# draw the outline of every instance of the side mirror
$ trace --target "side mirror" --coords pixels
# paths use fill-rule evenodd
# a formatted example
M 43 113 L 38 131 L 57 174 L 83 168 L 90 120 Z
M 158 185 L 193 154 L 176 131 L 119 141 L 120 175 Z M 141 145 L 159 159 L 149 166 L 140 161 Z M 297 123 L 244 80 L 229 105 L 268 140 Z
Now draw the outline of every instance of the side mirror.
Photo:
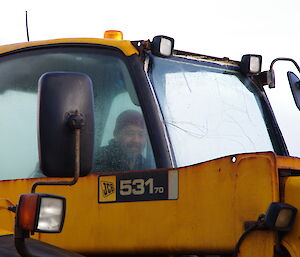
M 75 163 L 75 134 L 74 130 L 80 126 L 80 146 L 78 150 L 80 151 L 80 176 L 85 176 L 91 171 L 93 163 L 94 139 L 94 114 L 93 91 L 91 79 L 86 74 L 69 72 L 52 72 L 42 75 L 39 81 L 39 96 L 38 119 L 39 154 L 40 162 L 40 169 L 47 177 L 74 177 Z
M 300 82 L 299 78 L 292 72 L 290 70 L 287 74 L 291 89 L 295 103 L 298 109 L 300 110 Z

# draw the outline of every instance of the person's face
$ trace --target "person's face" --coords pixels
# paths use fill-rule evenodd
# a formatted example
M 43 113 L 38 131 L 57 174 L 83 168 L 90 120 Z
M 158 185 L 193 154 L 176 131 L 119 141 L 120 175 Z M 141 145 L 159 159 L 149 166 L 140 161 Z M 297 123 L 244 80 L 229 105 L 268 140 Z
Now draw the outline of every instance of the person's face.
M 132 125 L 128 125 L 120 130 L 116 137 L 117 142 L 119 143 L 123 151 L 130 157 L 135 157 L 140 154 L 143 150 L 145 146 L 146 142 L 146 138 L 145 129 L 142 128 L 138 126 Z

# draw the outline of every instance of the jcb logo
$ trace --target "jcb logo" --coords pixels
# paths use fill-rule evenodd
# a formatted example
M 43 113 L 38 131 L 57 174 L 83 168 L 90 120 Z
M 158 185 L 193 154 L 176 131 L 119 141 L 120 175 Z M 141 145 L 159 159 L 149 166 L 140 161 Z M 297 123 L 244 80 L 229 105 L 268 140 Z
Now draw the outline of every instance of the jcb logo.
M 104 197 L 107 197 L 115 192 L 115 187 L 113 183 L 105 181 L 102 181 L 101 184 L 102 192 Z
M 116 201 L 116 190 L 117 192 L 116 185 L 116 176 L 99 176 L 99 198 L 99 202 L 112 202 Z

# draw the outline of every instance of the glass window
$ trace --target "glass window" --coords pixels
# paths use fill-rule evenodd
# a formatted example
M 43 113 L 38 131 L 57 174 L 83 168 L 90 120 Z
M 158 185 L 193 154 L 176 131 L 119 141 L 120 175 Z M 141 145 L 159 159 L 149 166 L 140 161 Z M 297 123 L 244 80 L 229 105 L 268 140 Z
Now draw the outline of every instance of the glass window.
M 0 128 L 0 155 L 1 171 L 0 180 L 35 177 L 43 177 L 38 165 L 37 120 L 37 90 L 39 77 L 46 72 L 57 71 L 83 72 L 90 76 L 94 86 L 95 108 L 95 167 L 94 172 L 130 169 L 146 169 L 155 168 L 155 164 L 152 151 L 140 106 L 136 96 L 131 78 L 126 65 L 121 56 L 112 50 L 90 47 L 77 47 L 55 47 L 21 52 L 1 57 L 0 62 L 0 113 L 1 117 Z M 112 143 L 115 151 L 113 155 L 103 156 L 103 148 Z M 115 130 L 116 120 L 123 111 L 127 111 L 123 116 L 122 124 L 118 123 L 119 129 Z M 99 158 L 110 157 L 110 163 L 106 162 L 104 167 Z M 122 136 L 127 143 L 120 145 L 120 133 L 126 134 Z M 127 130 L 131 122 L 131 130 Z M 125 136 L 131 133 L 131 138 Z
M 175 156 L 177 166 L 185 166 L 233 154 L 254 152 L 273 151 L 272 145 L 262 113 L 258 98 L 250 87 L 242 83 L 238 76 L 237 72 L 221 69 L 220 65 L 210 66 L 206 65 L 202 62 L 194 61 L 188 61 L 182 58 L 163 59 L 154 56 L 150 77 L 154 86 L 164 118 Z

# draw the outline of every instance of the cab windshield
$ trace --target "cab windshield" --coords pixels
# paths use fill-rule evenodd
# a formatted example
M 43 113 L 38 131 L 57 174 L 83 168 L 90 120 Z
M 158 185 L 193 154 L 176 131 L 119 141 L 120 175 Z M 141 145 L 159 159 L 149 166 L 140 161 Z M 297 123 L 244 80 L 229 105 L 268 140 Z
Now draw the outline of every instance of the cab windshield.
M 86 74 L 91 78 L 94 88 L 95 131 L 94 172 L 121 171 L 125 170 L 150 169 L 156 167 L 146 127 L 144 125 L 144 118 L 124 56 L 119 51 L 95 47 L 90 47 L 82 46 L 62 46 L 38 48 L 6 55 L 0 57 L 0 114 L 1 118 L 0 135 L 0 180 L 37 177 L 44 177 L 39 168 L 37 133 L 37 106 L 38 80 L 45 72 L 81 72 Z M 126 129 L 126 137 L 119 139 Z M 123 115 L 119 122 L 116 121 L 121 114 Z M 132 155 L 129 163 L 128 152 Z
M 225 156 L 242 153 L 274 151 L 270 137 L 267 129 L 258 95 L 247 80 L 243 81 L 236 67 L 232 67 L 195 60 L 190 60 L 179 57 L 165 58 L 153 57 L 149 74 L 162 112 L 174 155 L 175 160 L 178 167 L 190 165 Z

